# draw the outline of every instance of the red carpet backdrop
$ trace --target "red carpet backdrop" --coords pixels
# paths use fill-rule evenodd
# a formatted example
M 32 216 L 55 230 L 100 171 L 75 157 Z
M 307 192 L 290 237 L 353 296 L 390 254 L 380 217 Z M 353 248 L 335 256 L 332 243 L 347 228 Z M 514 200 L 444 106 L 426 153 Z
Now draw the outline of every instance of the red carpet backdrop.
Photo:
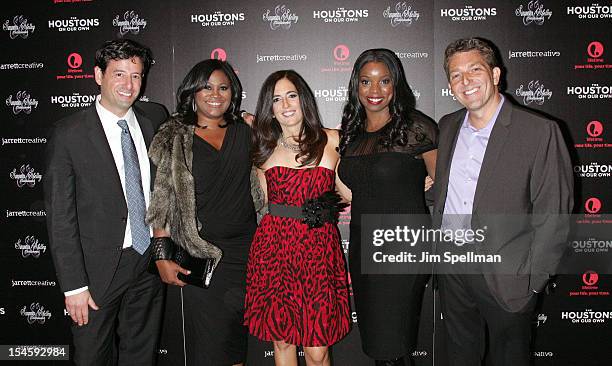
M 612 241 L 601 232 L 611 231 L 606 216 L 612 205 L 611 183 L 612 129 L 612 1 L 579 1 L 527 0 L 495 1 L 437 0 L 433 1 L 361 0 L 261 1 L 42 0 L 3 2 L 0 35 L 1 127 L 2 221 L 0 256 L 0 344 L 28 344 L 57 345 L 70 344 L 69 317 L 65 310 L 49 252 L 42 195 L 46 136 L 53 122 L 93 103 L 98 90 L 93 77 L 93 55 L 104 40 L 127 36 L 150 47 L 156 57 L 141 100 L 162 103 L 171 111 L 175 108 L 174 93 L 186 72 L 198 61 L 212 57 L 230 61 L 243 83 L 243 108 L 253 112 L 261 83 L 272 71 L 291 68 L 302 74 L 314 91 L 326 127 L 338 127 L 353 62 L 365 48 L 389 48 L 400 58 L 420 110 L 436 119 L 460 107 L 449 90 L 442 65 L 444 48 L 452 39 L 478 35 L 492 41 L 499 47 L 505 68 L 505 93 L 518 103 L 553 117 L 562 127 L 574 161 L 576 181 L 575 212 L 583 237 L 572 241 L 570 251 L 582 257 L 580 270 L 556 277 L 552 294 L 543 297 L 533 322 L 537 332 L 533 348 L 535 365 L 607 365 L 611 357 L 612 298 L 608 262 L 598 267 L 586 255 L 612 255 Z M 442 320 L 435 291 L 429 288 L 424 299 L 419 346 L 414 355 L 418 365 L 446 365 Z M 170 289 L 158 358 L 161 365 L 183 364 L 178 290 Z M 361 352 L 355 313 L 350 335 L 332 349 L 334 364 L 356 366 L 372 364 Z M 272 345 L 250 339 L 248 366 L 273 364 Z M 341 219 L 344 251 L 348 250 L 348 216 Z M 59 366 L 69 362 L 54 361 Z

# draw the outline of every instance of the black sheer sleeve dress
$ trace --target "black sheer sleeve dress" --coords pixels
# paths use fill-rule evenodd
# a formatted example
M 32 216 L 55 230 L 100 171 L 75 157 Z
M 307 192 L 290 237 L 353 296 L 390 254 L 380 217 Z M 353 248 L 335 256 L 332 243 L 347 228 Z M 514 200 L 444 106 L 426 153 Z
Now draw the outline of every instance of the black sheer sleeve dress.
M 411 353 L 415 349 L 423 291 L 430 274 L 390 275 L 375 275 L 361 274 L 361 214 L 428 214 L 424 196 L 424 181 L 427 174 L 421 154 L 437 148 L 438 131 L 436 123 L 421 113 L 415 113 L 404 147 L 397 143 L 384 147 L 380 142 L 382 137 L 389 132 L 390 123 L 375 132 L 362 131 L 349 146 L 341 159 L 338 169 L 338 173 L 341 179 L 352 191 L 352 202 L 350 230 L 349 264 L 359 328 L 364 352 L 370 357 L 376 359 L 395 359 Z

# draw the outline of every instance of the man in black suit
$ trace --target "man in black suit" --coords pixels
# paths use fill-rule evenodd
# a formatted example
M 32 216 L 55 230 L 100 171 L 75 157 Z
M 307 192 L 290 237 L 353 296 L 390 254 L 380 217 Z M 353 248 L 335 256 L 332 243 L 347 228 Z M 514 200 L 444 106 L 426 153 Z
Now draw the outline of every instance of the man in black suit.
M 101 91 L 94 105 L 56 122 L 47 147 L 47 166 L 44 185 L 50 246 L 60 286 L 65 295 L 66 308 L 74 322 L 72 327 L 75 349 L 74 360 L 77 365 L 153 365 L 155 360 L 163 297 L 160 280 L 146 271 L 150 254 L 149 243 L 151 230 L 143 221 L 154 175 L 147 154 L 147 149 L 157 127 L 167 116 L 164 108 L 139 108 L 134 104 L 139 96 L 142 83 L 152 63 L 152 56 L 149 49 L 131 40 L 121 39 L 106 42 L 96 53 L 95 79 Z
M 543 290 L 550 276 L 554 274 L 566 245 L 565 240 L 568 233 L 568 216 L 573 206 L 573 179 L 570 159 L 560 131 L 555 122 L 513 104 L 498 91 L 501 71 L 493 46 L 483 39 L 471 38 L 458 40 L 450 44 L 445 51 L 445 69 L 451 90 L 456 98 L 465 108 L 445 116 L 439 122 L 440 134 L 436 172 L 433 225 L 446 230 L 487 228 L 484 243 L 476 245 L 466 244 L 461 250 L 475 250 L 477 254 L 501 255 L 501 263 L 462 264 L 444 267 L 447 273 L 439 276 L 440 297 L 446 330 L 450 365 L 479 366 L 484 354 L 487 333 L 490 357 L 494 365 L 529 365 L 531 324 L 537 293 Z M 452 243 L 450 248 L 457 249 Z

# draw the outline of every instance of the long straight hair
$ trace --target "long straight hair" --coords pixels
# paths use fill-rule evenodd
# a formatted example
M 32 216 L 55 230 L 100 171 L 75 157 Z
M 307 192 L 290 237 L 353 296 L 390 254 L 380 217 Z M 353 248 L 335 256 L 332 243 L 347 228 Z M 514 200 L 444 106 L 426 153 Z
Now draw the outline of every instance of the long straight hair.
M 281 126 L 275 118 L 273 111 L 273 104 L 274 90 L 277 82 L 282 79 L 286 79 L 293 83 L 299 96 L 303 116 L 303 120 L 298 138 L 300 150 L 296 157 L 296 162 L 300 162 L 299 166 L 305 166 L 313 164 L 318 165 L 322 158 L 327 141 L 327 136 L 322 127 L 319 113 L 313 93 L 301 76 L 293 70 L 282 70 L 272 73 L 265 81 L 260 92 L 256 108 L 256 116 L 253 125 L 253 146 L 252 159 L 255 166 L 261 167 L 272 154 L 282 133 Z

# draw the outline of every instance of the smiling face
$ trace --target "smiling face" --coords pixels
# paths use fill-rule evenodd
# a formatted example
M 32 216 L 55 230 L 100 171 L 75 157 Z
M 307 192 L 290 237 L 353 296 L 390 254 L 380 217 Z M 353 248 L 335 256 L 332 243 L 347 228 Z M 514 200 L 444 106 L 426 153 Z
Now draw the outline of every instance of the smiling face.
M 389 106 L 394 94 L 394 86 L 390 71 L 384 63 L 373 61 L 365 64 L 361 69 L 359 73 L 359 82 L 358 95 L 361 103 L 368 114 L 373 113 L 384 113 L 389 114 Z
M 303 120 L 303 114 L 300 102 L 300 97 L 294 84 L 286 78 L 284 78 L 277 81 L 274 88 L 272 109 L 275 118 L 282 127 L 290 127 L 300 125 Z
M 198 121 L 206 122 L 217 121 L 223 118 L 224 114 L 228 109 L 230 105 L 232 96 L 231 85 L 230 81 L 226 74 L 221 70 L 215 70 L 210 75 L 206 84 L 203 89 L 195 93 L 195 103 L 197 108 L 197 112 Z
M 497 87 L 499 83 L 501 71 L 498 67 L 491 68 L 477 50 L 466 52 L 460 52 L 453 55 L 449 60 L 449 86 L 457 100 L 471 113 L 483 118 L 493 115 L 496 109 L 500 99 L 499 92 Z
M 100 87 L 101 96 L 100 103 L 103 107 L 119 117 L 123 117 L 139 96 L 143 75 L 143 63 L 139 57 L 133 57 L 129 59 L 110 60 L 104 72 L 97 65 L 94 69 L 96 82 Z

